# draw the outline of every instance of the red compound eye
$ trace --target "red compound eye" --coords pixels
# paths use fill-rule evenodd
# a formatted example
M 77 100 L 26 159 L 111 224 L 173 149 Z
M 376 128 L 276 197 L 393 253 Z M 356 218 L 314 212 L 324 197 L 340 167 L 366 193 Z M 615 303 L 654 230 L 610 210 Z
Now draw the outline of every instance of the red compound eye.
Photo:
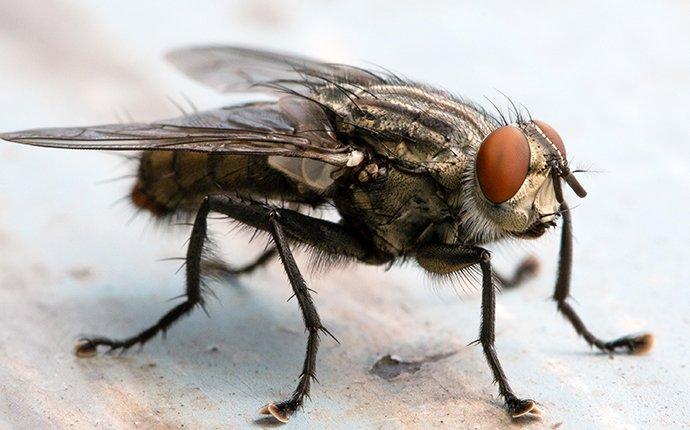
M 562 139 L 558 133 L 551 126 L 544 122 L 539 120 L 533 120 L 533 123 L 537 125 L 546 136 L 557 148 L 564 159 L 566 158 L 566 152 L 564 144 Z
M 504 126 L 495 130 L 486 137 L 480 147 L 476 161 L 476 174 L 482 192 L 489 201 L 497 204 L 507 201 L 516 194 L 527 177 L 530 161 L 530 150 L 527 138 L 519 128 L 512 126 Z

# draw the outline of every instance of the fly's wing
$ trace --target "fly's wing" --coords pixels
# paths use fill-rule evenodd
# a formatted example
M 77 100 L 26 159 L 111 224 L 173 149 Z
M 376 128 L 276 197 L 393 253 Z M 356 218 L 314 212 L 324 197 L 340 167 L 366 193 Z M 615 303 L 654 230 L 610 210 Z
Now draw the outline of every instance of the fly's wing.
M 266 92 L 291 90 L 303 93 L 313 87 L 331 82 L 339 84 L 347 83 L 365 86 L 383 82 L 382 78 L 372 72 L 352 66 L 320 62 L 301 57 L 267 51 L 225 46 L 203 46 L 181 49 L 170 52 L 165 56 L 171 63 L 188 76 L 221 92 L 262 91 Z
M 209 152 L 228 155 L 258 155 L 292 157 L 316 160 L 337 166 L 344 166 L 352 163 L 353 153 L 357 159 L 359 154 L 337 140 L 331 124 L 318 104 L 297 96 L 286 96 L 275 102 L 256 103 L 201 112 L 161 122 L 120 124 L 85 127 L 39 129 L 0 134 L 0 139 L 12 142 L 43 147 L 71 149 L 122 151 L 170 150 L 200 152 Z

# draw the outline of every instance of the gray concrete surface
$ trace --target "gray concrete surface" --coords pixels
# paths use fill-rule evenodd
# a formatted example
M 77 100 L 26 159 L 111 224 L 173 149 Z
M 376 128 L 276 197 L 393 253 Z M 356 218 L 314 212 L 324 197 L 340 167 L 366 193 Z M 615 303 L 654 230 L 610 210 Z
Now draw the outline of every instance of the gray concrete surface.
M 516 6 L 514 2 L 293 2 L 71 1 L 0 1 L 0 130 L 115 121 L 115 112 L 144 120 L 176 115 L 165 95 L 178 99 L 182 91 L 203 108 L 229 102 L 174 73 L 159 58 L 167 48 L 193 43 L 220 42 L 250 44 L 300 52 L 330 60 L 358 62 L 365 59 L 480 101 L 485 95 L 504 105 L 497 88 L 557 127 L 576 163 L 604 172 L 583 179 L 591 194 L 574 209 L 576 248 L 573 294 L 583 318 L 602 338 L 650 329 L 658 342 L 651 356 L 610 358 L 591 352 L 556 312 L 549 298 L 554 278 L 558 234 L 523 246 L 496 245 L 496 263 L 505 272 L 529 251 L 543 261 L 542 276 L 520 289 L 499 296 L 497 349 L 516 392 L 540 401 L 545 415 L 540 421 L 513 424 L 503 415 L 480 348 L 465 346 L 478 335 L 479 296 L 472 292 L 456 294 L 450 287 L 433 287 L 414 266 L 383 271 L 359 266 L 308 278 L 324 320 L 342 344 L 324 339 L 313 400 L 288 424 L 293 428 L 689 428 L 690 414 L 688 228 L 690 169 L 688 110 L 690 96 L 690 6 L 684 2 L 581 2 L 564 5 L 542 1 Z M 276 263 L 235 286 L 217 286 L 218 301 L 210 302 L 211 320 L 199 311 L 175 327 L 167 336 L 125 356 L 80 360 L 71 355 L 72 341 L 81 333 L 128 334 L 154 321 L 184 287 L 175 263 L 155 261 L 183 253 L 186 229 L 153 225 L 144 215 L 134 218 L 127 204 L 110 205 L 128 192 L 129 182 L 97 183 L 130 172 L 133 167 L 108 154 L 49 151 L 4 144 L 0 142 L 0 428 L 233 428 L 272 427 L 255 412 L 265 403 L 282 398 L 292 390 L 302 359 L 305 337 L 282 270 Z M 228 261 L 246 261 L 263 246 L 217 222 L 213 229 Z M 368 371 L 386 353 L 422 363 L 419 370 L 385 380 Z M 446 359 L 426 360 L 450 352 Z

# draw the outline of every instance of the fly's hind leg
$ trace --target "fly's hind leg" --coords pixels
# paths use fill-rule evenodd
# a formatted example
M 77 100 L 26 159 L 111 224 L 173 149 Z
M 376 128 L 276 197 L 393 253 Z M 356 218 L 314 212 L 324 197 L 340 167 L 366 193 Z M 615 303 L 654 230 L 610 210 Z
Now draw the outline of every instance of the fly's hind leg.
M 187 249 L 186 259 L 186 285 L 185 300 L 173 308 L 160 318 L 155 324 L 135 335 L 124 339 L 118 340 L 105 337 L 88 337 L 80 339 L 77 343 L 75 349 L 76 355 L 82 357 L 92 356 L 96 353 L 99 346 L 104 346 L 112 350 L 120 349 L 125 350 L 137 344 L 142 345 L 154 337 L 160 332 L 165 332 L 181 317 L 187 314 L 198 305 L 203 307 L 204 301 L 202 294 L 200 277 L 201 265 L 204 243 L 207 237 L 207 219 L 210 209 L 209 201 L 205 200 L 199 209 L 195 218 Z
M 539 260 L 534 256 L 530 255 L 523 259 L 515 269 L 511 277 L 507 277 L 494 271 L 493 276 L 503 288 L 508 289 L 515 288 L 534 278 L 538 274 L 540 267 Z

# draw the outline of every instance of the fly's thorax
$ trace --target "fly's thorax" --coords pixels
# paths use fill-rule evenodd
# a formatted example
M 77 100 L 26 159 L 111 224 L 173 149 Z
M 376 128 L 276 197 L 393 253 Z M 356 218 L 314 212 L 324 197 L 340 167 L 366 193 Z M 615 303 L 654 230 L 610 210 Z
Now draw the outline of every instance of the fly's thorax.
M 455 190 L 461 186 L 462 174 L 465 170 L 471 148 L 479 144 L 484 137 L 496 127 L 496 123 L 480 106 L 458 99 L 443 91 L 405 82 L 397 82 L 388 84 L 373 85 L 366 88 L 344 84 L 337 87 L 324 86 L 314 96 L 336 114 L 335 126 L 339 132 L 365 143 L 368 149 L 409 169 L 427 172 L 446 189 Z
M 367 148 L 381 156 L 391 159 L 408 168 L 427 171 L 436 177 L 443 185 L 453 189 L 459 186 L 458 179 L 462 170 L 467 150 L 473 142 L 478 142 L 495 127 L 494 121 L 481 107 L 454 97 L 447 92 L 408 82 L 394 82 L 385 84 L 372 85 L 365 88 L 346 84 L 336 86 L 325 86 L 317 90 L 314 95 L 315 99 L 335 114 L 334 124 L 338 132 L 351 138 L 355 145 L 364 142 Z
M 518 129 L 524 136 L 528 153 L 524 179 L 515 193 L 504 201 L 491 201 L 483 190 L 479 180 L 478 161 L 480 145 L 473 146 L 470 155 L 472 162 L 467 163 L 463 178 L 463 186 L 456 194 L 453 200 L 457 201 L 458 216 L 467 242 L 485 243 L 501 239 L 508 236 L 527 238 L 539 237 L 554 220 L 559 209 L 559 204 L 556 198 L 553 180 L 552 170 L 554 159 L 558 154 L 540 130 L 533 122 L 509 125 Z
M 432 177 L 408 172 L 397 168 L 393 163 L 383 160 L 370 160 L 364 166 L 352 170 L 350 177 L 342 177 L 336 182 L 338 186 L 333 196 L 335 205 L 346 224 L 352 226 L 373 243 L 376 249 L 387 255 L 401 255 L 415 248 L 431 231 L 433 227 L 449 217 L 448 207 L 442 195 L 437 193 L 438 185 Z

